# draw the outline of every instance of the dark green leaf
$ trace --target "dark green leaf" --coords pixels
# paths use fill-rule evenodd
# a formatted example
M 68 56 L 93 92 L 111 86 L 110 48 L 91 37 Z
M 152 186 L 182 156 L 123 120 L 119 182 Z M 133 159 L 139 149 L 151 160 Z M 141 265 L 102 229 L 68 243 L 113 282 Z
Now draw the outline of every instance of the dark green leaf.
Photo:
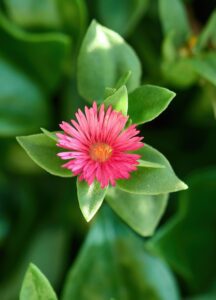
M 103 202 L 107 189 L 107 188 L 102 189 L 99 182 L 95 181 L 89 186 L 85 181 L 81 181 L 77 180 L 77 194 L 80 208 L 87 222 L 89 222 L 94 216 L 99 209 Z
M 146 10 L 148 5 L 148 0 L 117 0 L 119 1 L 111 0 L 108 1 L 104 0 L 97 0 L 97 4 L 98 16 L 102 23 L 106 26 L 114 30 L 123 35 L 126 35 L 130 33 L 138 22 Z
M 138 58 L 132 48 L 116 33 L 107 28 L 102 26 L 95 21 L 93 21 L 90 26 L 86 34 L 81 47 L 78 60 L 78 87 L 81 95 L 88 100 L 92 101 L 93 99 L 102 100 L 104 95 L 104 91 L 106 87 L 114 87 L 118 79 L 129 70 L 131 70 L 132 74 L 127 84 L 128 91 L 131 91 L 139 85 L 141 73 L 141 67 Z
M 194 292 L 198 293 L 204 290 L 208 290 L 215 280 L 215 266 L 212 262 L 215 256 L 216 250 L 215 221 L 216 217 L 216 203 L 215 199 L 216 191 L 216 169 L 210 170 L 203 170 L 191 176 L 188 180 L 190 189 L 182 194 L 179 202 L 180 206 L 176 215 L 166 224 L 161 229 L 149 244 L 149 247 L 160 255 L 183 277 L 190 289 Z
M 37 129 L 40 126 L 46 125 L 49 120 L 48 107 L 46 96 L 35 82 L 20 70 L 1 56 L 1 49 L 0 52 L 0 135 L 5 136 L 12 136 L 27 133 Z
M 134 230 L 138 233 L 143 236 L 149 236 L 153 234 L 156 227 L 159 221 L 165 210 L 167 203 L 168 198 L 166 194 L 156 195 L 140 195 L 129 193 L 122 191 L 117 188 L 109 188 L 108 192 L 106 196 L 106 200 L 113 210 Z
M 68 250 L 68 242 L 69 236 L 63 228 L 55 227 L 50 228 L 45 228 L 38 230 L 36 234 L 32 233 L 29 247 L 24 249 L 22 259 L 20 259 L 16 268 L 13 268 L 13 274 L 9 277 L 7 281 L 0 285 L 0 299 L 8 300 L 13 299 L 17 299 L 20 290 L 23 277 L 30 262 L 32 262 L 38 266 L 49 280 L 54 287 L 58 285 L 64 269 L 66 260 L 65 255 Z M 55 249 L 55 251 L 50 251 L 50 249 Z M 32 298 L 26 298 L 29 300 Z
M 139 124 L 145 123 L 154 119 L 166 109 L 171 101 L 175 97 L 175 93 L 167 89 L 161 87 L 150 85 L 144 85 L 139 87 L 129 94 L 129 111 L 128 113 L 134 123 Z
M 160 152 L 153 148 L 145 144 L 143 148 L 141 148 L 138 152 L 142 157 L 142 159 L 152 162 L 158 163 L 164 166 L 164 168 L 148 168 L 138 167 L 137 171 L 132 172 L 131 177 L 127 180 L 118 180 L 117 185 L 119 188 L 125 191 L 137 194 L 153 195 L 164 194 L 181 190 L 187 189 L 187 185 L 177 178 L 172 168 L 167 160 Z
M 88 14 L 85 0 L 61 0 L 61 4 L 56 0 L 59 12 L 60 12 L 62 21 L 62 26 L 65 32 L 66 32 L 73 36 L 76 43 L 77 44 L 79 44 L 81 39 L 83 36 L 85 32 L 87 24 L 87 16 Z
M 1 47 L 0 52 L 10 59 L 10 61 L 27 73 L 33 79 L 40 84 L 45 91 L 52 91 L 58 83 L 66 66 L 66 61 L 68 57 L 71 44 L 70 40 L 66 35 L 55 33 L 47 33 L 41 34 L 27 33 L 17 27 L 11 22 L 6 19 L 1 13 L 0 15 L 0 31 Z
M 57 300 L 57 297 L 50 284 L 48 280 L 47 279 L 35 265 L 31 264 L 30 265 L 25 276 L 24 280 L 20 294 L 20 300 Z
M 72 176 L 72 172 L 62 167 L 63 162 L 58 156 L 57 158 L 57 153 L 61 152 L 61 149 L 56 146 L 56 142 L 49 137 L 44 134 L 35 134 L 37 135 L 22 136 L 17 138 L 18 141 L 23 148 L 33 161 L 38 165 L 49 173 L 50 173 L 57 176 L 64 177 L 70 177 Z
M 145 299 L 160 300 L 166 300 L 170 299 L 175 300 L 179 299 L 178 291 L 173 277 L 166 265 L 155 257 L 148 254 L 144 249 L 143 242 L 125 226 L 117 220 L 109 210 L 109 215 L 105 215 L 102 208 L 102 214 L 97 218 L 96 222 L 91 228 L 87 239 L 79 256 L 68 275 L 65 286 L 63 290 L 62 300 L 80 299 L 84 300 L 107 299 L 125 300 L 132 299 L 141 300 Z
M 110 104 L 114 110 L 122 112 L 122 114 L 127 115 L 128 107 L 128 97 L 126 85 L 125 87 L 124 85 L 121 87 L 115 92 L 112 95 L 105 99 L 104 103 L 107 108 Z

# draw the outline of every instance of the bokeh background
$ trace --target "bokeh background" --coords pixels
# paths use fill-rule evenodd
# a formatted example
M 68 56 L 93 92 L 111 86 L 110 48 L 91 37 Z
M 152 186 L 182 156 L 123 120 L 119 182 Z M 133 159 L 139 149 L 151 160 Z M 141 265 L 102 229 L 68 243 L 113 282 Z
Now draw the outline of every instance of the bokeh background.
M 59 122 L 71 119 L 78 107 L 83 107 L 86 103 L 79 95 L 77 90 L 76 73 L 77 56 L 82 39 L 90 22 L 94 19 L 122 35 L 138 54 L 142 64 L 142 82 L 163 86 L 175 91 L 177 95 L 167 110 L 153 122 L 143 126 L 142 130 L 146 142 L 160 150 L 169 160 L 177 173 L 190 187 L 189 191 L 171 195 L 167 209 L 154 236 L 146 240 L 146 247 L 170 268 L 182 299 L 216 299 L 216 157 L 216 22 L 214 17 L 210 36 L 203 47 L 202 65 L 196 51 L 196 40 L 214 12 L 216 5 L 215 0 L 197 1 L 199 0 L 176 1 L 182 4 L 174 11 L 171 6 L 162 11 L 160 1 L 134 0 L 88 0 L 0 0 L 0 196 L 0 300 L 13 300 L 17 299 L 25 271 L 30 261 L 34 262 L 45 274 L 58 294 L 62 291 L 66 275 L 76 259 L 89 227 L 81 215 L 77 201 L 75 180 L 59 178 L 48 174 L 33 163 L 16 141 L 15 136 L 39 133 L 42 126 L 50 130 L 57 130 Z M 187 40 L 174 43 L 166 31 L 166 19 L 173 14 L 178 34 L 178 23 L 184 6 L 190 30 Z M 126 296 L 118 299 L 144 299 L 142 294 L 138 294 L 140 284 L 145 281 L 141 274 L 135 276 L 134 285 L 127 284 Z M 159 286 L 166 286 L 162 276 L 158 279 L 156 275 L 155 295 L 149 294 L 145 299 L 162 299 L 173 300 L 172 296 L 162 296 Z M 80 296 L 80 299 L 108 299 L 91 294 L 91 288 L 88 296 Z M 85 273 L 79 283 L 79 290 L 85 289 L 87 279 Z M 110 275 L 118 289 L 126 283 L 116 283 L 113 275 L 116 271 L 112 268 Z M 92 276 L 98 276 L 96 271 Z

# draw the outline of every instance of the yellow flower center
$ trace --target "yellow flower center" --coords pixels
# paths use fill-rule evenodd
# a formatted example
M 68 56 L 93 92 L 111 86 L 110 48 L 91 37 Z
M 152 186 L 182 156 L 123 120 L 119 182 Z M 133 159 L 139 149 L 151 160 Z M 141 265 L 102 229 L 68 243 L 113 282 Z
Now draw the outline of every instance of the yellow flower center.
M 100 162 L 104 162 L 108 160 L 111 157 L 113 150 L 108 144 L 104 143 L 95 143 L 97 144 L 93 144 L 90 149 L 90 155 L 93 160 Z

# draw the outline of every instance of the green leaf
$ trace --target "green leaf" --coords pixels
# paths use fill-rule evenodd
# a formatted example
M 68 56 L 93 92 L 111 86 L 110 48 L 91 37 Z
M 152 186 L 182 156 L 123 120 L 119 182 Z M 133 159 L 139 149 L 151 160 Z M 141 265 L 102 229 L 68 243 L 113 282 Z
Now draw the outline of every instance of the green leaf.
M 56 135 L 57 132 L 51 132 L 43 128 L 41 128 L 41 130 L 46 136 L 50 138 L 56 142 L 58 141 L 58 139 Z
M 61 26 L 61 22 L 60 13 L 57 4 L 56 0 L 52 1 L 46 0 L 4 0 L 5 5 L 11 19 L 20 26 L 27 28 L 40 28 L 57 29 Z
M 46 125 L 49 120 L 47 97 L 37 84 L 33 80 L 3 57 L 2 57 L 0 49 L 0 136 L 11 136 L 28 133 L 36 129 L 40 126 Z
M 105 90 L 104 95 L 104 99 L 105 99 L 113 95 L 116 91 L 116 89 L 114 88 L 106 87 Z
M 212 290 L 211 288 L 210 292 L 208 289 L 207 293 L 203 294 L 200 294 L 193 297 L 187 298 L 187 300 L 215 300 L 216 296 L 216 290 L 215 285 L 215 283 Z
M 25 214 L 22 214 L 20 221 L 13 232 L 13 246 L 10 242 L 13 251 L 7 254 L 7 260 L 10 261 L 10 267 L 12 267 L 12 272 L 5 282 L 0 284 L 0 299 L 17 299 L 25 272 L 31 261 L 39 267 L 54 287 L 58 286 L 64 272 L 67 259 L 68 248 L 71 238 L 71 231 L 69 234 L 65 227 L 53 226 L 46 226 L 39 221 L 43 228 L 36 230 L 36 234 L 32 229 L 35 223 L 35 217 L 32 223 L 32 214 L 31 216 L 28 209 Z M 25 200 L 36 215 L 37 211 L 36 207 L 32 208 L 32 202 L 29 203 L 29 197 Z M 17 239 L 18 233 L 22 234 L 22 238 Z M 24 184 L 23 183 L 23 188 L 28 189 L 29 187 Z M 26 221 L 27 217 L 31 220 L 30 224 Z M 4 264 L 7 270 L 8 263 Z M 50 196 L 50 191 L 45 194 Z M 15 258 L 11 258 L 11 254 L 15 256 Z M 25 247 L 22 245 L 25 240 Z M 3 272 L 3 263 L 1 266 Z M 17 260 L 20 262 L 16 265 Z M 29 239 L 25 239 L 28 235 Z M 18 228 L 22 225 L 23 228 Z M 25 233 L 23 232 L 25 227 Z M 45 222 L 47 223 L 47 218 Z
M 31 264 L 30 265 L 25 276 L 23 284 L 21 289 L 20 296 L 20 300 L 57 300 L 57 297 L 50 284 L 48 280 L 47 279 L 35 265 Z
M 117 185 L 119 188 L 125 191 L 137 194 L 153 195 L 164 194 L 178 191 L 182 190 L 187 189 L 187 185 L 180 180 L 175 174 L 172 168 L 167 160 L 160 152 L 153 148 L 145 144 L 144 147 L 137 151 L 142 157 L 142 159 L 153 162 L 158 163 L 164 166 L 164 168 L 148 168 L 138 167 L 138 170 L 131 173 L 131 177 L 127 180 L 118 180 Z
M 71 33 L 74 41 L 75 39 L 76 44 L 79 45 L 84 34 L 87 26 L 88 13 L 85 0 L 61 0 L 61 4 L 56 0 L 59 12 L 60 12 L 62 21 L 62 26 L 65 32 L 69 33 L 71 36 Z M 34 0 L 37 1 L 39 0 Z
M 145 123 L 151 121 L 164 111 L 168 106 L 171 101 L 175 96 L 175 93 L 167 89 L 161 87 L 150 85 L 144 85 L 139 87 L 129 94 L 129 111 L 128 113 L 134 123 L 139 124 Z
M 202 77 L 210 82 L 215 85 L 216 85 L 216 53 L 214 52 L 209 52 L 209 53 L 197 55 L 196 57 L 191 60 L 194 70 Z
M 149 0 L 117 0 L 119 1 L 111 0 L 108 1 L 104 0 L 97 0 L 96 3 L 97 4 L 96 8 L 98 13 L 98 17 L 101 21 L 106 26 L 119 33 L 123 35 L 128 35 L 134 28 L 139 21 L 146 10 L 148 6 Z
M 77 180 L 77 194 L 80 208 L 87 222 L 89 222 L 94 216 L 99 209 L 103 202 L 104 198 L 106 194 L 107 188 L 102 189 L 99 182 L 95 181 L 89 186 L 85 181 L 81 181 Z
M 159 0 L 159 12 L 163 30 L 164 34 L 165 35 L 166 35 L 172 31 L 176 33 L 176 42 L 180 45 L 184 42 L 185 42 L 191 31 L 187 17 L 187 14 L 183 4 L 181 0 Z
M 139 167 L 152 168 L 165 168 L 165 166 L 161 164 L 156 163 L 144 160 L 140 160 L 142 159 L 138 160 L 139 163 Z
M 72 172 L 62 167 L 63 162 L 56 154 L 60 152 L 60 148 L 56 147 L 56 142 L 49 137 L 44 134 L 34 134 L 36 135 L 23 136 L 17 137 L 17 140 L 32 160 L 38 165 L 49 173 L 50 173 L 57 176 L 64 177 L 69 177 L 73 176 Z
M 106 87 L 114 87 L 118 79 L 129 70 L 131 70 L 132 74 L 127 84 L 128 91 L 131 91 L 139 85 L 141 73 L 141 68 L 139 60 L 132 48 L 116 33 L 107 28 L 102 26 L 95 21 L 92 21 L 83 41 L 78 58 L 78 87 L 81 95 L 88 100 L 92 101 L 93 99 L 102 100 L 104 95 L 104 91 Z
M 62 0 L 60 6 L 58 0 L 4 0 L 7 11 L 10 17 L 14 22 L 20 26 L 29 29 L 40 30 L 62 30 L 66 32 L 72 33 L 76 37 L 82 33 L 85 28 L 86 22 L 86 11 L 85 2 L 82 0 Z
M 162 64 L 162 71 L 165 78 L 168 82 L 174 86 L 181 88 L 186 88 L 190 86 L 196 82 L 198 78 L 197 73 L 194 69 L 191 58 L 179 58 L 179 59 L 173 62 L 164 61 Z
M 126 86 L 123 85 L 123 86 L 119 88 L 116 92 L 107 98 L 105 99 L 104 103 L 107 108 L 110 104 L 114 110 L 122 112 L 122 114 L 127 115 L 128 107 L 128 97 L 127 90 Z
M 126 71 L 125 74 L 122 75 L 118 81 L 115 86 L 115 89 L 118 89 L 124 85 L 126 85 L 128 81 L 132 74 L 132 72 L 130 71 Z
M 216 24 L 216 11 L 213 11 L 213 12 L 209 18 L 203 30 L 198 38 L 196 46 L 196 50 L 200 51 L 201 50 L 204 48 L 209 46 L 210 45 L 216 46 L 216 30 L 215 32 Z
M 5 18 L 3 14 L 0 14 L 0 30 L 1 48 L 0 53 L 9 58 L 12 63 L 24 71 L 35 81 L 39 83 L 44 90 L 49 92 L 54 90 L 59 82 L 67 64 L 68 55 L 71 48 L 71 41 L 67 36 L 59 33 L 46 33 L 40 34 L 32 33 L 28 33 L 18 28 L 11 22 Z
M 117 83 L 116 82 L 115 88 L 106 87 L 105 90 L 104 97 L 105 99 L 111 96 L 119 89 L 123 86 L 126 85 L 131 75 L 131 71 L 127 71 L 126 73 L 121 76 Z
M 216 204 L 215 200 L 216 190 L 216 169 L 199 170 L 188 178 L 190 189 L 180 195 L 179 204 L 179 208 L 175 216 L 162 227 L 149 243 L 149 249 L 163 257 L 185 281 L 188 287 L 191 292 L 200 293 L 209 289 L 215 280 L 215 265 L 211 262 L 215 256 L 216 250 L 215 225 L 216 213 Z
M 77 259 L 69 272 L 63 292 L 62 300 L 80 299 L 84 300 L 107 299 L 119 299 L 123 300 L 132 299 L 140 299 L 165 300 L 170 299 L 175 300 L 180 299 L 174 279 L 170 271 L 166 265 L 156 257 L 152 256 L 145 251 L 143 241 L 123 224 L 108 210 L 109 214 L 102 209 L 94 224 L 91 228 L 85 243 Z
M 166 194 L 156 195 L 139 195 L 125 192 L 116 188 L 112 188 L 110 187 L 106 196 L 106 200 L 113 210 L 134 230 L 138 233 L 143 236 L 152 236 L 165 210 L 167 203 L 168 197 Z
M 165 36 L 162 46 L 163 58 L 162 65 L 162 69 L 163 75 L 167 81 L 173 85 L 181 88 L 185 88 L 193 84 L 197 81 L 198 76 L 193 67 L 191 62 L 191 58 L 188 53 L 180 53 L 185 48 L 180 48 L 175 45 L 175 43 L 177 36 L 176 32 L 171 32 Z

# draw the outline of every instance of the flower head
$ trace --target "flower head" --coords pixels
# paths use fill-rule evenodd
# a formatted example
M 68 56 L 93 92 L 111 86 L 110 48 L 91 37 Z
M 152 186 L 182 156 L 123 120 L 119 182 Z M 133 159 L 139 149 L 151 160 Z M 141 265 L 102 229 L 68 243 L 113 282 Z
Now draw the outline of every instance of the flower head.
M 62 166 L 72 171 L 74 175 L 79 175 L 79 180 L 85 180 L 90 186 L 94 180 L 100 182 L 102 189 L 110 184 L 114 186 L 117 179 L 128 179 L 131 172 L 137 169 L 139 155 L 129 152 L 137 150 L 143 146 L 142 137 L 137 136 L 139 132 L 133 124 L 124 130 L 128 118 L 120 112 L 114 111 L 110 105 L 106 111 L 103 103 L 99 109 L 95 101 L 90 109 L 85 106 L 85 115 L 80 109 L 76 114 L 77 121 L 71 119 L 71 124 L 64 122 L 59 126 L 65 133 L 57 133 L 58 141 L 57 146 L 68 150 L 57 154 L 64 160 L 70 160 Z

